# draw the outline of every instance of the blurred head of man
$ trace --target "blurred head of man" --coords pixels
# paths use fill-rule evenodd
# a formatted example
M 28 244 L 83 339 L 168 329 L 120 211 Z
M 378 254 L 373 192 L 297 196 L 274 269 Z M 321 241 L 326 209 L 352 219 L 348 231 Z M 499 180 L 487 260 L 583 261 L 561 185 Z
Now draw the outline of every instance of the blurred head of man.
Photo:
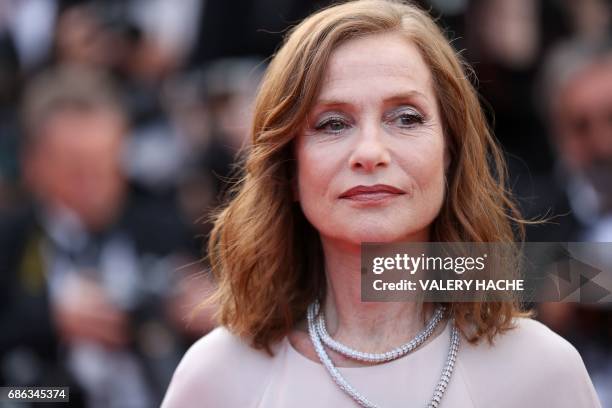
M 581 177 L 588 182 L 608 206 L 612 203 L 612 48 L 606 45 L 588 47 L 575 45 L 560 50 L 550 61 L 550 66 L 548 116 L 552 134 L 552 141 L 558 153 L 560 161 L 569 174 Z
M 104 230 L 116 219 L 123 205 L 126 187 L 121 165 L 122 142 L 126 131 L 126 121 L 117 99 L 109 83 L 97 73 L 73 69 L 59 69 L 45 74 L 33 82 L 27 91 L 24 102 L 24 119 L 26 131 L 26 143 L 24 151 L 24 177 L 28 188 L 46 211 L 69 210 L 76 215 L 86 228 L 92 231 Z

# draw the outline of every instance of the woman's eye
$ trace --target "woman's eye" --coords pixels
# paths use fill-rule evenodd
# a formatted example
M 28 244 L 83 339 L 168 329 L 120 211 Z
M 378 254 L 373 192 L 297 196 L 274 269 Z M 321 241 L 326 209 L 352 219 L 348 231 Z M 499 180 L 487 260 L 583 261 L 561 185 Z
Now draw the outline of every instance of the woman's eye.
M 391 121 L 401 127 L 411 127 L 416 124 L 420 124 L 424 123 L 424 119 L 422 115 L 417 112 L 412 111 L 408 112 L 401 112 L 392 117 Z
M 339 118 L 330 118 L 325 120 L 318 124 L 315 128 L 317 131 L 321 131 L 334 134 L 342 131 L 348 128 L 348 124 L 343 119 Z

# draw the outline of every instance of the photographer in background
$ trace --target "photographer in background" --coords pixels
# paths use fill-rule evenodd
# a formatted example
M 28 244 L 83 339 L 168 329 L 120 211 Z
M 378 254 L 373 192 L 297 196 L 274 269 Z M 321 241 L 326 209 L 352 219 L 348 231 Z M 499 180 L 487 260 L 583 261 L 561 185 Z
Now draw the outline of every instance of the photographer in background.
M 132 201 L 122 170 L 123 146 L 129 128 L 124 111 L 110 83 L 99 73 L 74 67 L 56 69 L 35 79 L 26 90 L 23 106 L 24 133 L 22 162 L 24 186 L 32 195 L 34 204 L 0 221 L 0 241 L 2 290 L 0 360 L 3 383 L 14 385 L 44 385 L 54 381 L 61 385 L 76 383 L 79 389 L 71 388 L 71 402 L 77 403 L 80 390 L 87 407 L 150 407 L 157 404 L 184 345 L 170 322 L 172 305 L 178 295 L 175 268 L 191 260 L 182 255 L 187 242 L 176 212 L 151 201 Z
M 534 197 L 526 208 L 531 214 L 538 215 L 548 213 L 555 216 L 550 224 L 530 226 L 528 233 L 530 241 L 589 242 L 612 242 L 612 44 L 608 41 L 587 41 L 583 39 L 575 39 L 557 46 L 547 59 L 542 78 L 542 103 L 550 134 L 550 142 L 556 154 L 556 166 L 553 176 L 543 180 L 535 179 L 534 187 L 529 196 Z M 612 393 L 609 388 L 612 378 L 612 310 L 604 304 L 594 305 L 575 303 L 544 303 L 539 306 L 539 319 L 572 342 L 582 355 L 605 408 L 612 405 Z M 612 265 L 612 254 L 602 249 L 592 264 Z M 597 278 L 611 283 L 612 277 L 605 275 Z

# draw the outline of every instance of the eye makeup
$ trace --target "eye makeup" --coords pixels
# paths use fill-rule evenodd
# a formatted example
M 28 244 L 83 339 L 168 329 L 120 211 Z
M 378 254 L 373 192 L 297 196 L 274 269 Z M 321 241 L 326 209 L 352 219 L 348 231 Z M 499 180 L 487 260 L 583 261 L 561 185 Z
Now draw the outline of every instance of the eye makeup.
M 315 123 L 314 130 L 318 131 L 322 131 L 326 133 L 337 134 L 344 130 L 350 126 L 349 120 L 345 117 L 336 113 L 332 113 L 328 115 L 325 115 Z
M 396 108 L 389 112 L 385 113 L 384 117 L 384 121 L 388 123 L 392 123 L 402 128 L 410 128 L 425 122 L 425 116 L 412 106 L 401 106 Z
M 394 126 L 403 130 L 411 129 L 425 123 L 427 118 L 421 111 L 412 105 L 403 104 L 394 107 L 382 113 L 380 120 L 382 124 Z M 344 112 L 337 110 L 331 110 L 329 111 L 324 111 L 314 118 L 316 119 L 308 122 L 315 125 L 308 125 L 312 132 L 317 132 L 335 135 L 339 134 L 355 126 L 356 121 Z

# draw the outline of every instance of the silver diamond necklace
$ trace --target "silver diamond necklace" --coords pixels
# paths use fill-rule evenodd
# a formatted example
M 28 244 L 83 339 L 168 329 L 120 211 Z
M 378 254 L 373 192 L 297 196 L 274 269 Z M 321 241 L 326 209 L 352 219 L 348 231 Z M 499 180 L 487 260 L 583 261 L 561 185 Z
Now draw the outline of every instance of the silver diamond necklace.
M 445 307 L 439 305 L 424 329 L 414 338 L 408 342 L 392 350 L 382 353 L 367 353 L 355 350 L 333 339 L 328 333 L 325 324 L 325 318 L 321 312 L 315 322 L 315 326 L 322 341 L 329 348 L 352 359 L 362 361 L 376 363 L 380 363 L 394 360 L 407 354 L 415 349 L 428 339 L 444 316 Z
M 322 343 L 321 334 L 315 321 L 316 316 L 319 311 L 319 303 L 316 301 L 309 305 L 307 312 L 308 328 L 310 338 L 314 348 L 321 362 L 325 367 L 331 376 L 334 382 L 356 402 L 361 406 L 368 408 L 377 408 L 379 407 L 370 401 L 347 382 L 333 363 L 326 351 Z M 451 322 L 452 326 L 449 350 L 446 363 L 439 381 L 432 397 L 426 406 L 428 408 L 437 408 L 448 385 L 453 371 L 459 345 L 459 334 L 457 329 L 453 322 Z M 346 357 L 352 357 L 350 354 Z

